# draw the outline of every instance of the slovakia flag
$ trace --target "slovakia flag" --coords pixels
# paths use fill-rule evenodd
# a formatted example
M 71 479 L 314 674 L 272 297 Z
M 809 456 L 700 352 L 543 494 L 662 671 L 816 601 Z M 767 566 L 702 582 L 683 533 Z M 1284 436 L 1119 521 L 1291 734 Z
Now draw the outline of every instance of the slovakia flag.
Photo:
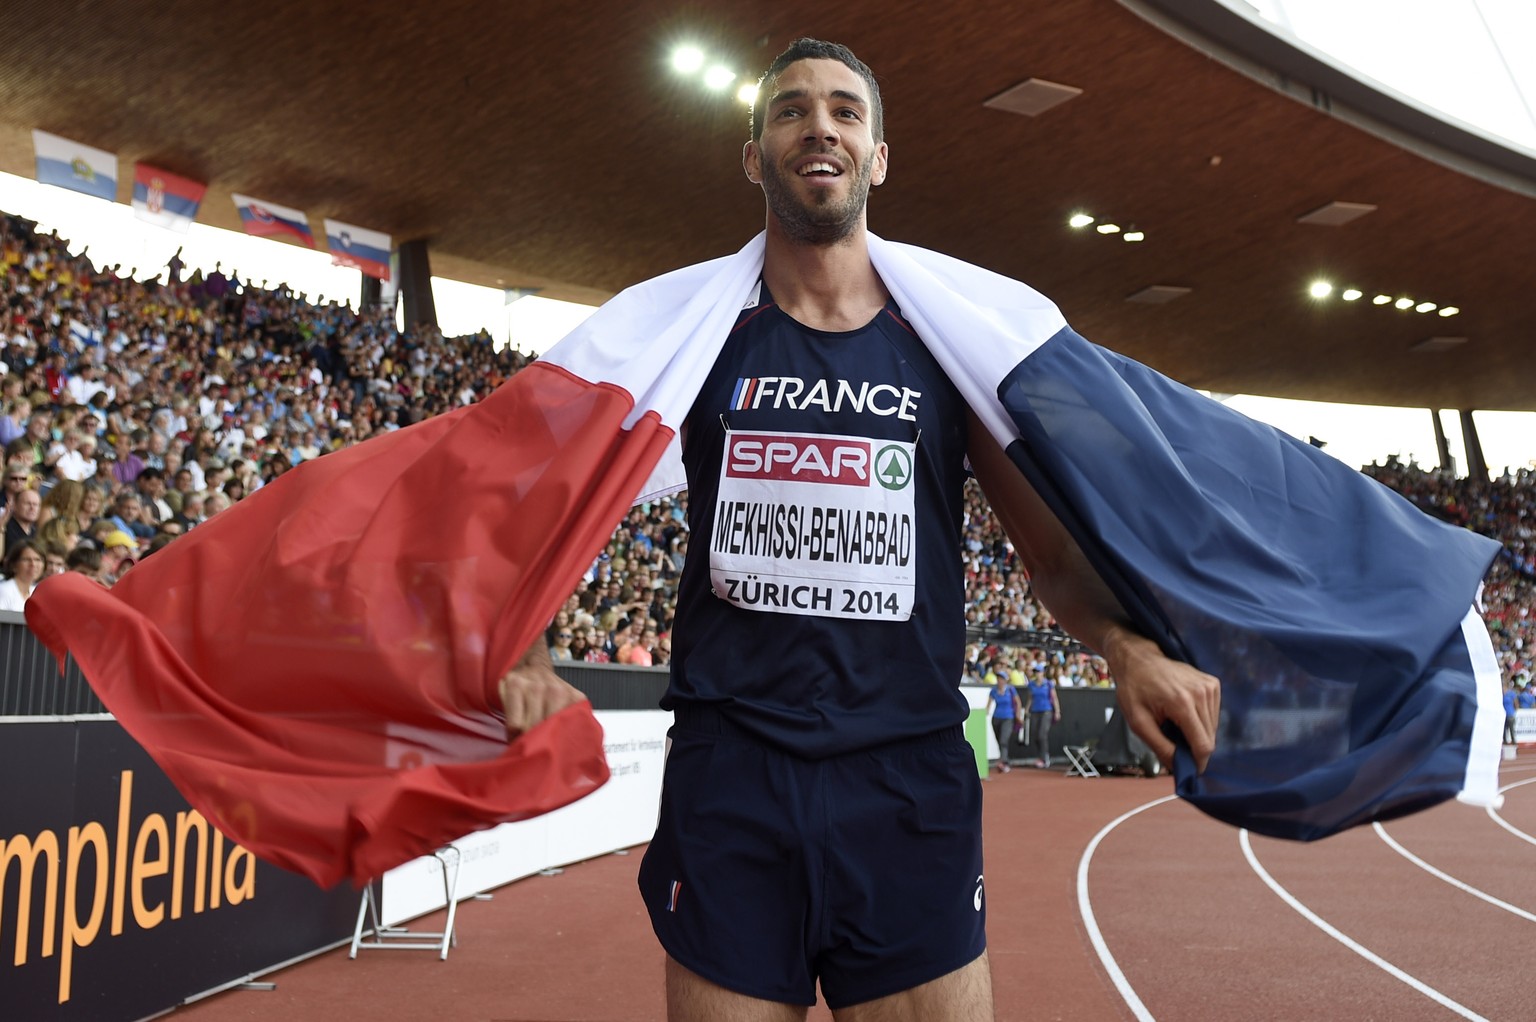
M 315 247 L 314 237 L 306 216 L 300 211 L 233 192 L 232 197 L 240 214 L 243 228 L 247 234 L 260 237 L 291 237 L 311 248 Z
M 117 183 L 117 159 L 115 155 L 77 142 L 34 129 L 33 134 L 36 157 L 38 182 L 59 186 L 111 201 L 116 201 Z
M 333 257 L 333 264 L 357 269 L 367 275 L 383 281 L 390 280 L 391 237 L 387 234 L 368 230 L 327 218 L 324 222 L 328 245 Z
M 185 234 L 196 217 L 201 201 L 207 190 L 207 185 L 139 162 L 135 167 L 132 204 L 136 218 Z

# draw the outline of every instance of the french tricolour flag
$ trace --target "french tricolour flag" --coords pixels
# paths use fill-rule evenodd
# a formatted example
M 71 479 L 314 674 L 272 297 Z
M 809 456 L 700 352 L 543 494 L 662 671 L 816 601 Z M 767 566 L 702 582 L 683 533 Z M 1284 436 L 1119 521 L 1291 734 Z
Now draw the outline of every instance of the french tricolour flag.
M 390 280 L 391 236 L 326 218 L 324 222 L 328 245 L 333 257 L 333 264 L 357 269 L 367 275 L 385 281 Z
M 136 218 L 185 234 L 195 219 L 202 199 L 206 192 L 207 185 L 143 163 L 136 163 L 135 168 L 132 204 Z
M 117 159 L 115 155 L 77 142 L 34 129 L 33 136 L 36 156 L 37 178 L 41 183 L 56 185 L 115 202 L 117 187 Z
M 30 629 L 61 659 L 71 652 L 104 703 L 204 816 L 253 853 L 329 886 L 348 876 L 361 882 L 475 829 L 528 818 L 582 797 L 608 778 L 601 728 L 583 702 L 508 742 L 497 683 L 536 640 L 637 499 L 683 486 L 678 433 L 763 267 L 762 234 L 734 256 L 684 268 L 626 290 L 482 401 L 304 463 L 138 565 L 110 590 L 74 572 L 42 580 L 24 608 Z M 1267 835 L 1311 839 L 1450 799 L 1496 806 L 1502 709 L 1497 659 L 1472 602 L 1498 544 L 1439 522 L 1329 456 L 1084 340 L 1044 295 L 981 268 L 868 235 L 872 265 L 951 381 L 1067 530 L 1141 633 L 1223 684 L 1218 748 L 1201 775 L 1185 747 L 1174 762 L 1178 794 L 1212 816 Z
M 291 237 L 312 248 L 316 247 L 313 234 L 304 212 L 236 193 L 231 193 L 240 215 L 243 228 L 247 234 L 260 237 Z

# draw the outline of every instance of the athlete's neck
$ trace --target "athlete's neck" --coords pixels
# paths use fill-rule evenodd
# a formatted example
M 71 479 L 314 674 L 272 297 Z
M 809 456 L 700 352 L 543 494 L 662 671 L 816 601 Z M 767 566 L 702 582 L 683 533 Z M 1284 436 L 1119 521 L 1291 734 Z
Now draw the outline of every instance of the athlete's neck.
M 770 215 L 768 223 L 763 279 L 778 306 L 795 320 L 814 329 L 833 331 L 853 331 L 870 323 L 889 299 L 889 294 L 870 262 L 866 233 L 862 225 L 845 240 L 829 245 L 798 244 L 784 235 Z

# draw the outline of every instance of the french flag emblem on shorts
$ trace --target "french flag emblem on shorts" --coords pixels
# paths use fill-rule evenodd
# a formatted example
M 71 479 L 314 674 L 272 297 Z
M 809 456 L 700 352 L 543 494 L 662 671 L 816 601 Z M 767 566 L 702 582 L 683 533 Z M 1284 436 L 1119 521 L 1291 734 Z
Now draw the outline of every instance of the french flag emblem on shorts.
M 679 901 L 681 888 L 682 886 L 680 881 L 674 881 L 671 885 L 669 897 L 668 908 L 668 912 L 675 912 Z

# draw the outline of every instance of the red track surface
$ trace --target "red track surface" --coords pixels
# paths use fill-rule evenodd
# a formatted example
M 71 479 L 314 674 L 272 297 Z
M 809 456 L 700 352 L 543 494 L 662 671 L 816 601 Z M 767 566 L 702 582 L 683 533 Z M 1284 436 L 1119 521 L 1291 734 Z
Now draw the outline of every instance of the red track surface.
M 1088 897 L 1105 945 L 1150 1018 L 1161 1020 L 1377 1019 L 1395 1022 L 1466 1017 L 1515 1020 L 1536 1018 L 1536 1001 L 1516 962 L 1536 931 L 1536 922 L 1482 901 L 1419 868 L 1367 827 L 1312 846 L 1252 838 L 1252 851 L 1264 870 L 1312 912 L 1381 958 L 1469 1011 L 1464 1016 L 1374 965 L 1304 918 L 1263 882 L 1243 854 L 1238 831 L 1206 819 L 1180 802 L 1166 802 L 1131 816 L 1104 835 L 1088 866 Z M 490 902 L 465 902 L 458 913 L 460 944 L 444 963 L 427 951 L 365 951 L 351 961 L 343 948 L 274 974 L 276 992 L 231 991 L 177 1010 L 178 1022 L 249 1020 L 566 1020 L 646 1022 L 664 1018 L 661 956 L 634 888 L 639 851 L 571 866 L 558 877 L 533 877 L 497 890 Z M 999 1020 L 1111 1020 L 1137 1017 L 1112 982 L 1079 911 L 1078 866 L 1095 835 L 1122 814 L 1172 792 L 1168 780 L 1065 778 L 1059 773 L 1018 770 L 989 780 L 986 807 L 989 933 Z M 1533 838 L 1530 843 L 1500 827 L 1484 811 L 1451 804 L 1383 828 L 1408 851 L 1463 882 L 1536 916 L 1536 783 L 1510 789 L 1501 817 Z M 1507 765 L 1505 785 L 1536 777 L 1528 758 Z M 440 914 L 416 924 L 427 930 L 441 924 Z M 810 1017 L 831 1018 L 820 1005 Z

